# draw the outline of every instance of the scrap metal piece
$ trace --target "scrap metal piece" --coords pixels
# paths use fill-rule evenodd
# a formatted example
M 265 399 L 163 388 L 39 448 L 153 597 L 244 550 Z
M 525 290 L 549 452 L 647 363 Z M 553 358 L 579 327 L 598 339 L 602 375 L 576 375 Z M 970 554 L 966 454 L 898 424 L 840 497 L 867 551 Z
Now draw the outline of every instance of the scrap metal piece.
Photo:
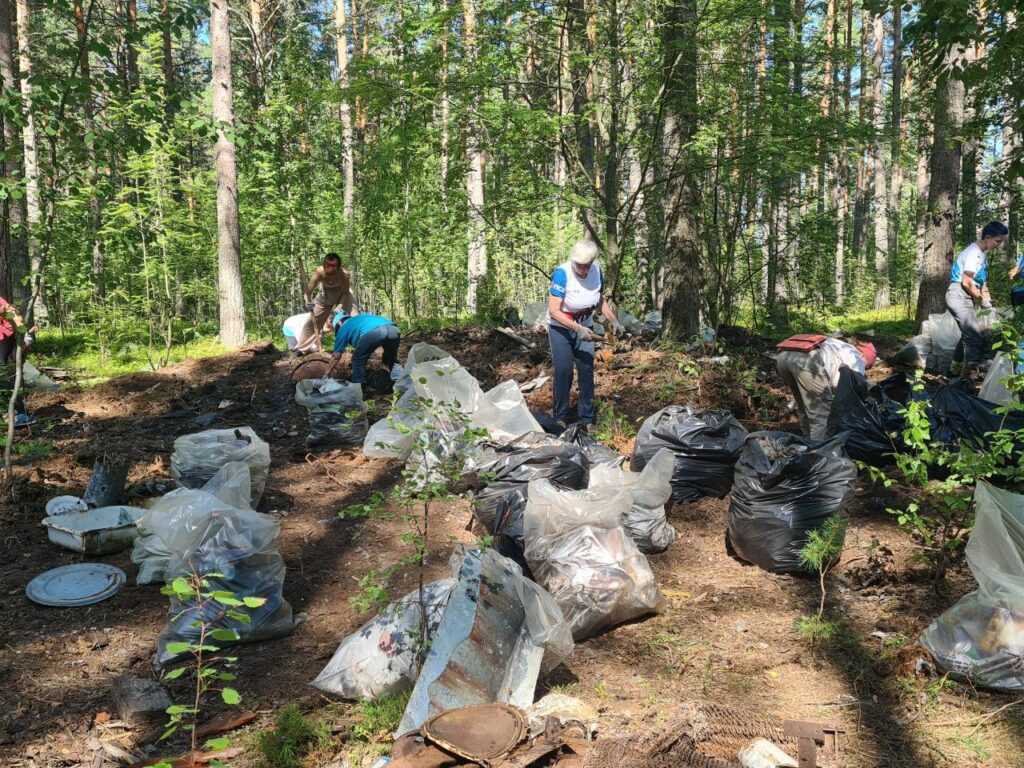
M 526 613 L 516 590 L 511 587 L 515 565 L 488 550 L 482 551 L 468 552 L 461 566 L 456 585 L 437 630 L 397 731 L 401 735 L 418 729 L 430 718 L 444 711 L 498 701 L 525 708 L 531 705 L 545 650 L 533 641 L 528 627 Z
M 518 709 L 501 703 L 490 703 L 446 711 L 433 717 L 423 725 L 421 732 L 424 737 L 444 749 L 475 762 L 488 762 L 507 755 L 525 738 L 527 731 L 524 717 Z
M 812 721 L 789 720 L 784 722 L 783 727 L 786 736 L 797 739 L 798 745 L 798 768 L 817 768 L 817 746 L 820 744 L 825 752 L 835 754 L 838 750 L 838 735 L 844 732 L 843 728 L 837 724 Z

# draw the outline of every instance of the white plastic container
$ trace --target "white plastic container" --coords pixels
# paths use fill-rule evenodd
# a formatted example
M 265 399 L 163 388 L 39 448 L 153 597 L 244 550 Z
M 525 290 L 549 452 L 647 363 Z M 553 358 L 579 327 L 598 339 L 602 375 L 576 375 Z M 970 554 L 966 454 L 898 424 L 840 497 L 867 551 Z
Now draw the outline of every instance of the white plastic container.
M 129 547 L 138 535 L 136 522 L 146 511 L 140 508 L 119 505 L 57 515 L 45 518 L 42 523 L 47 527 L 50 541 L 71 550 L 88 555 L 103 555 L 121 551 Z

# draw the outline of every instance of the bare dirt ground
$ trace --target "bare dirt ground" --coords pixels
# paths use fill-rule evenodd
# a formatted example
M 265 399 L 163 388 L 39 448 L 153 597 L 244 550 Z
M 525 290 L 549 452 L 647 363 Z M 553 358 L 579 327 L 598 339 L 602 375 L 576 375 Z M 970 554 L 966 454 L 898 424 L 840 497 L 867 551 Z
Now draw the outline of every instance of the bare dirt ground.
M 116 597 L 89 608 L 57 609 L 36 606 L 24 596 L 25 583 L 44 570 L 83 559 L 48 542 L 41 521 L 45 500 L 61 493 L 82 494 L 95 457 L 111 453 L 131 458 L 130 484 L 169 478 L 169 454 L 175 437 L 202 429 L 192 419 L 216 413 L 215 427 L 249 425 L 271 444 L 273 462 L 261 509 L 281 519 L 280 548 L 287 565 L 285 596 L 305 619 L 288 638 L 238 648 L 238 685 L 247 706 L 261 714 L 246 730 L 266 728 L 276 707 L 295 701 L 306 711 L 321 711 L 330 702 L 308 685 L 343 638 L 367 619 L 348 604 L 364 572 L 396 562 L 404 554 L 400 524 L 379 519 L 360 524 L 339 519 L 337 512 L 396 482 L 398 462 L 367 460 L 359 450 L 306 450 L 306 414 L 293 400 L 289 374 L 295 362 L 258 344 L 237 353 L 115 379 L 95 388 L 32 395 L 29 406 L 39 418 L 30 439 L 52 442 L 52 454 L 19 464 L 13 486 L 0 501 L 3 555 L 0 559 L 0 758 L 4 766 L 114 766 L 118 748 L 131 750 L 150 742 L 153 734 L 101 722 L 112 709 L 109 687 L 122 673 L 150 677 L 155 641 L 167 616 L 167 601 L 154 586 L 136 586 L 128 552 L 100 559 L 125 569 L 130 581 Z M 771 575 L 729 557 L 723 544 L 729 498 L 676 505 L 668 518 L 680 534 L 667 552 L 649 558 L 666 598 L 665 611 L 582 642 L 563 665 L 539 685 L 539 693 L 556 687 L 599 708 L 602 735 L 632 734 L 666 722 L 680 701 L 711 701 L 792 718 L 835 720 L 847 730 L 843 752 L 830 766 L 1021 766 L 1024 720 L 1010 698 L 915 674 L 918 635 L 934 617 L 974 586 L 967 572 L 958 572 L 940 595 L 915 562 L 916 546 L 884 509 L 897 503 L 897 490 L 882 491 L 861 479 L 853 505 L 845 555 L 836 572 L 829 610 L 845 628 L 841 639 L 813 647 L 798 637 L 794 622 L 817 607 L 816 582 Z M 619 349 L 598 374 L 598 397 L 626 423 L 609 441 L 628 454 L 631 432 L 652 412 L 672 402 L 730 408 L 750 428 L 797 428 L 764 341 L 724 333 L 725 364 L 701 361 L 693 368 L 679 355 L 643 345 Z M 529 350 L 487 331 L 470 329 L 414 336 L 402 346 L 424 339 L 451 351 L 487 388 L 509 377 L 524 382 L 547 370 L 546 338 L 536 334 L 537 349 Z M 431 532 L 431 577 L 445 573 L 453 539 L 470 542 L 468 501 L 460 499 L 438 512 Z M 413 589 L 415 575 L 403 571 L 388 584 L 394 597 Z M 347 749 L 341 735 L 323 753 L 325 766 Z M 550 406 L 550 385 L 530 395 L 531 407 Z M 331 704 L 340 735 L 353 708 Z M 176 700 L 184 698 L 184 682 L 171 687 Z

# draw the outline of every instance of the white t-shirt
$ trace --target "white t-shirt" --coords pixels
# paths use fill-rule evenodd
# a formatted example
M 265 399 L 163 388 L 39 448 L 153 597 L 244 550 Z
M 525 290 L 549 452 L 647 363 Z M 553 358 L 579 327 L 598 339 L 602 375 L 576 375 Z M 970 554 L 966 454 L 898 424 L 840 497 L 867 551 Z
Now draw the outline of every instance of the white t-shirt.
M 589 319 L 592 312 L 600 305 L 603 288 L 603 276 L 597 261 L 593 262 L 585 278 L 578 278 L 571 261 L 567 261 L 554 270 L 549 295 L 561 298 L 561 307 L 563 311 L 572 315 L 586 312 L 586 317 L 580 318 L 579 322 Z M 549 325 L 562 325 L 551 318 L 549 313 L 548 319 Z
M 288 337 L 299 339 L 303 336 L 307 325 L 311 319 L 311 314 L 307 312 L 291 316 L 286 321 L 285 319 L 282 329 L 283 334 Z

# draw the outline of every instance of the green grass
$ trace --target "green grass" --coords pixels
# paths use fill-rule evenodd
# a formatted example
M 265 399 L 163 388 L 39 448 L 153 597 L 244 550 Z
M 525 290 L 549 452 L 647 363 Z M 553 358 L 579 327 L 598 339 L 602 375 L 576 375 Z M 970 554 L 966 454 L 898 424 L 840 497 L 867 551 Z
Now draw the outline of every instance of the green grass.
M 327 747 L 330 743 L 330 726 L 321 718 L 306 718 L 296 704 L 290 704 L 285 706 L 276 713 L 274 728 L 259 733 L 255 736 L 254 743 L 256 758 L 254 762 L 257 768 L 300 768 L 306 764 L 305 757 L 313 751 Z
M 46 457 L 53 453 L 55 447 L 50 441 L 28 438 L 19 439 L 16 431 L 16 437 L 13 449 L 13 456 L 18 459 L 26 459 L 31 460 Z M 0 454 L 2 454 L 7 444 L 6 433 L 0 437 Z M 0 430 L 6 431 L 6 425 L 0 422 Z
M 879 336 L 894 337 L 903 339 L 911 337 L 914 333 L 915 325 L 912 313 L 909 317 L 905 305 L 882 310 L 871 310 L 842 314 L 825 314 L 805 313 L 790 310 L 791 329 L 779 339 L 786 337 L 792 333 L 830 333 L 835 330 L 840 330 L 846 335 L 866 335 L 869 331 Z
M 158 369 L 163 361 L 165 349 L 157 344 L 151 350 L 144 344 L 128 343 L 112 349 L 102 350 L 95 336 L 84 332 L 61 332 L 56 329 L 47 329 L 40 332 L 30 358 L 36 367 L 52 366 L 71 370 L 82 384 L 95 384 L 110 378 L 131 373 Z M 224 354 L 227 350 L 218 343 L 215 336 L 202 336 L 192 341 L 172 346 L 169 359 L 170 365 L 188 359 L 199 359 Z

